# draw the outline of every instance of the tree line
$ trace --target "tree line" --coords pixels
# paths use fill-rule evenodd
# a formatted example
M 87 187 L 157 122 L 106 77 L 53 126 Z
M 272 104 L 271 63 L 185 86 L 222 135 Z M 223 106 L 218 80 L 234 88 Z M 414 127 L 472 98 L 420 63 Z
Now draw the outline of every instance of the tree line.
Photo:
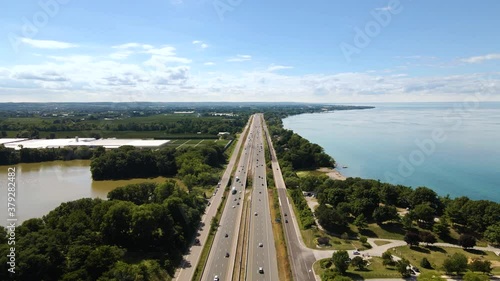
M 108 200 L 86 198 L 64 203 L 41 218 L 35 218 L 26 221 L 16 229 L 16 241 L 17 257 L 16 280 L 97 280 L 102 281 L 135 280 L 164 280 L 173 274 L 190 242 L 194 238 L 205 207 L 205 199 L 195 192 L 188 193 L 178 186 L 175 181 L 169 180 L 162 184 L 147 183 L 131 185 L 115 189 L 108 194 Z M 0 279 L 8 281 L 7 258 L 4 254 L 0 259 L 1 265 Z M 2 228 L 0 248 L 3 253 L 7 252 L 6 229 Z
M 11 148 L 7 148 L 3 145 L 0 145 L 0 165 L 11 165 L 19 163 L 30 163 L 50 161 L 61 160 L 90 159 L 95 154 L 92 150 L 87 147 L 59 148 L 45 148 L 41 149 L 21 148 L 20 150 L 16 150 Z
M 98 149 L 91 161 L 91 172 L 94 180 L 139 178 L 163 176 L 167 177 L 176 176 L 182 179 L 189 189 L 195 186 L 205 186 L 218 184 L 218 172 L 222 166 L 226 161 L 226 157 L 222 146 L 214 143 L 199 147 L 189 147 L 176 149 L 172 148 L 163 148 L 155 151 L 147 149 L 140 149 L 130 146 L 123 146 L 119 148 L 107 151 L 103 149 Z

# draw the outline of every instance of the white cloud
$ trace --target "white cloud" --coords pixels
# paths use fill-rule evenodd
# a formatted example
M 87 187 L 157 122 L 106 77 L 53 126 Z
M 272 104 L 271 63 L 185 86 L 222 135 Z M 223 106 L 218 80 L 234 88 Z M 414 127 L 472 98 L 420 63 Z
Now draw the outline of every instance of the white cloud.
M 276 65 L 273 64 L 271 65 L 267 68 L 267 71 L 272 72 L 272 71 L 276 71 L 286 69 L 291 69 L 294 67 L 290 66 Z
M 205 62 L 204 65 L 208 66 L 212 66 L 216 64 L 213 62 Z
M 226 61 L 231 62 L 239 62 L 248 61 L 252 59 L 253 58 L 249 55 L 237 55 L 237 56 L 230 58 Z
M 20 40 L 21 42 L 31 46 L 31 47 L 45 49 L 62 49 L 73 48 L 78 47 L 78 45 L 70 43 L 60 41 L 46 40 L 38 40 L 27 38 L 21 38 Z
M 209 47 L 209 45 L 200 40 L 196 40 L 192 41 L 192 44 L 197 45 L 198 45 L 203 49 L 205 49 Z
M 462 62 L 471 63 L 480 63 L 484 61 L 491 60 L 499 60 L 500 58 L 500 53 L 491 53 L 493 54 L 489 54 L 481 56 L 477 56 L 466 58 L 461 59 Z

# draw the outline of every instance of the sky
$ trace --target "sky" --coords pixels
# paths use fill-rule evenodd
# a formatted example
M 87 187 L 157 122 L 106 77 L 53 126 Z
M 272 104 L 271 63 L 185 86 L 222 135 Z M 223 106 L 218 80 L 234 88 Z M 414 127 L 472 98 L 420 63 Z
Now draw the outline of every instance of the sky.
M 0 102 L 62 102 L 109 101 L 122 102 L 155 101 L 171 102 L 178 101 L 278 101 L 347 103 L 454 101 L 500 101 L 500 1 L 430 0 L 314 0 L 310 1 L 220 0 L 146 0 L 137 1 L 97 0 L 41 0 L 37 1 L 3 1 L 0 11 Z

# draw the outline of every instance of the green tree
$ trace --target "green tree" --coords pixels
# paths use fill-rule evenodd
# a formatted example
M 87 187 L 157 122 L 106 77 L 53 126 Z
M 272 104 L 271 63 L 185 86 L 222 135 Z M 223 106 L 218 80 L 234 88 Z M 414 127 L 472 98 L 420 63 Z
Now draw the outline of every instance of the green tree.
M 426 224 L 432 224 L 434 220 L 434 216 L 436 211 L 428 204 L 419 204 L 414 207 L 414 208 L 410 213 L 412 219 Z
M 408 245 L 413 246 L 418 246 L 421 241 L 421 239 L 419 235 L 419 233 L 412 231 L 407 231 L 404 237 L 404 240 Z
M 332 254 L 332 262 L 335 266 L 336 270 L 343 276 L 346 272 L 348 268 L 349 264 L 349 256 L 346 250 L 340 250 Z
M 430 232 L 426 231 L 421 231 L 419 234 L 421 242 L 423 242 L 427 244 L 427 247 L 429 244 L 433 244 L 437 242 L 437 238 Z
M 364 215 L 365 214 L 361 214 L 357 216 L 353 223 L 358 229 L 364 229 L 368 226 L 367 221 Z
M 124 255 L 125 251 L 115 246 L 103 245 L 105 246 L 100 246 L 93 250 L 88 256 L 85 262 L 85 267 L 90 276 L 96 279 L 114 265 L 114 263 L 121 259 Z
M 434 232 L 440 237 L 445 237 L 449 236 L 449 225 L 450 227 L 448 220 L 446 216 L 442 216 L 436 224 L 434 224 L 433 229 Z
M 405 259 L 401 259 L 396 262 L 396 268 L 403 278 L 406 278 L 411 276 L 409 269 L 409 265 L 410 265 L 409 261 Z
M 379 206 L 374 210 L 373 215 L 373 217 L 377 223 L 377 224 L 381 225 L 383 222 L 392 220 L 396 220 L 399 218 L 396 207 L 391 206 Z
M 356 256 L 351 260 L 350 265 L 357 268 L 359 270 L 363 270 L 365 269 L 368 262 L 361 257 L 360 256 Z
M 467 234 L 461 234 L 457 243 L 465 249 L 472 248 L 476 245 L 476 239 L 474 236 Z
M 495 245 L 500 245 L 500 222 L 497 223 L 488 227 L 487 228 L 484 234 L 484 237 L 490 242 Z
M 454 253 L 452 256 L 444 260 L 443 264 L 443 268 L 446 273 L 450 274 L 454 272 L 458 275 L 463 272 L 467 270 L 467 257 L 464 255 L 460 253 Z
M 412 218 L 411 217 L 409 213 L 405 215 L 401 218 L 401 222 L 402 224 L 404 229 L 407 230 L 411 229 L 413 226 Z
M 382 262 L 385 267 L 394 265 L 394 262 L 392 254 L 388 251 L 387 251 L 382 254 Z
M 491 262 L 487 260 L 474 259 L 471 263 L 468 264 L 468 268 L 472 271 L 477 271 L 485 273 L 491 273 L 492 269 L 491 264 Z

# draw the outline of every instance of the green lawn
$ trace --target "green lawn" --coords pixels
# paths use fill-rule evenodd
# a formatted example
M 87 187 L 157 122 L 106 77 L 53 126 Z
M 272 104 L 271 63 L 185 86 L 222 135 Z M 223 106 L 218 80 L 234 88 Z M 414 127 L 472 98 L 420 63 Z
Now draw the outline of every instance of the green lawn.
M 337 237 L 326 234 L 321 231 L 317 229 L 308 229 L 306 230 L 301 230 L 301 233 L 304 240 L 305 245 L 310 248 L 316 249 L 329 250 L 345 250 L 364 249 L 361 243 L 357 240 L 344 240 Z M 325 236 L 330 238 L 330 245 L 326 246 L 317 247 L 316 241 L 315 239 L 319 237 L 325 237 Z
M 391 267 L 386 268 L 382 263 L 382 259 L 377 257 L 372 257 L 368 259 L 369 264 L 365 270 L 361 271 L 356 269 L 350 266 L 346 275 L 354 280 L 358 279 L 385 278 L 401 278 L 400 274 L 395 268 Z M 321 276 L 321 275 L 325 269 L 321 268 L 320 264 L 320 260 L 314 263 L 313 267 L 316 273 Z M 334 267 L 332 264 L 332 270 Z
M 374 240 L 374 243 L 378 246 L 379 246 L 385 245 L 390 243 L 392 242 L 381 240 Z
M 423 257 L 427 258 L 430 262 L 434 269 L 440 269 L 444 260 L 455 253 L 461 253 L 465 255 L 470 259 L 483 258 L 492 262 L 493 272 L 495 274 L 500 274 L 500 257 L 493 252 L 476 250 L 465 250 L 461 248 L 443 247 L 432 246 L 428 247 L 415 247 L 410 249 L 408 246 L 397 247 L 391 250 L 394 254 L 394 255 L 408 259 L 410 263 L 420 268 L 420 270 L 424 272 L 429 270 L 421 268 L 419 265 Z

